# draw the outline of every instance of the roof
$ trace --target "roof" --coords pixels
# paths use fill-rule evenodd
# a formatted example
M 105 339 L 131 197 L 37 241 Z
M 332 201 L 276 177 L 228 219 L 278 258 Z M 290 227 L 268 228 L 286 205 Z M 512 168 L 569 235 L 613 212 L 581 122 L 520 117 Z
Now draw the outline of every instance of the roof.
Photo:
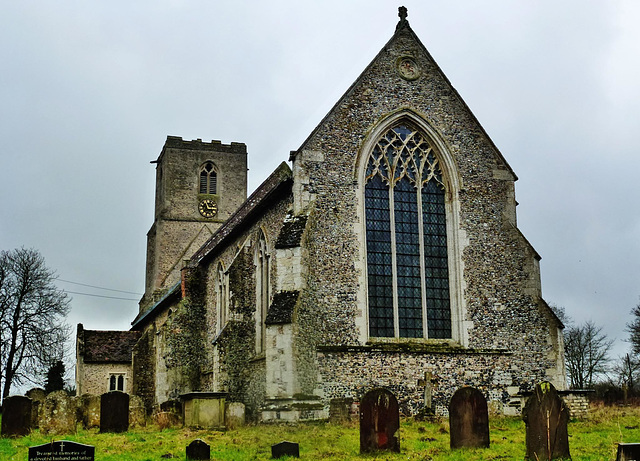
M 141 332 L 137 331 L 117 331 L 95 330 L 83 330 L 80 340 L 80 352 L 84 357 L 84 363 L 129 363 L 132 359 L 132 352 L 133 348 L 141 336 Z
M 267 316 L 265 320 L 265 325 L 284 324 L 292 323 L 294 310 L 299 297 L 299 291 L 284 291 L 275 294 L 272 303 L 268 310 Z

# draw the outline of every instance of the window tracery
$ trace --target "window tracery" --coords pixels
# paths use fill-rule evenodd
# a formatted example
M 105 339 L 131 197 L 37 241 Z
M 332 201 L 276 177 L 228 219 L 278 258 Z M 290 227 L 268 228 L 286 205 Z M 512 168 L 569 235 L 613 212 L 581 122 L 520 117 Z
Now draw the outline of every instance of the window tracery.
M 206 162 L 201 168 L 199 178 L 200 178 L 199 187 L 199 194 L 217 194 L 217 173 L 214 164 L 211 162 Z

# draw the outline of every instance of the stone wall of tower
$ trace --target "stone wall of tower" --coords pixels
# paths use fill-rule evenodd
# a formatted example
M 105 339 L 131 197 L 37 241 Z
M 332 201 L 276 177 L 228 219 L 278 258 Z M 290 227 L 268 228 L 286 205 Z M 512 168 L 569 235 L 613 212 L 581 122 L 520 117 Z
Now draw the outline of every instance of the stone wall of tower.
M 247 156 L 246 145 L 241 143 L 223 144 L 219 141 L 204 142 L 200 140 L 186 141 L 179 137 L 169 136 L 156 162 L 156 185 L 154 222 L 147 235 L 147 258 L 145 296 L 140 304 L 141 311 L 147 308 L 166 289 L 179 281 L 183 260 L 190 258 L 195 252 L 237 209 L 247 198 Z M 199 187 L 200 170 L 206 162 L 213 162 L 217 176 L 217 194 L 200 194 Z M 199 211 L 199 205 L 202 199 L 213 200 L 217 205 L 217 214 L 209 218 L 203 216 Z

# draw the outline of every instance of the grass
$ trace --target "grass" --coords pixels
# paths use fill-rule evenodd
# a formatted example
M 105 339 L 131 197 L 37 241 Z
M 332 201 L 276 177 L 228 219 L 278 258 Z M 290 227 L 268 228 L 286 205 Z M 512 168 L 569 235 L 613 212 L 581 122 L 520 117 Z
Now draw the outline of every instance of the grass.
M 522 460 L 525 452 L 525 426 L 520 418 L 491 418 L 490 425 L 491 448 L 481 450 L 449 450 L 448 421 L 424 423 L 408 419 L 400 423 L 401 454 L 381 453 L 375 456 L 359 456 L 359 435 L 357 423 L 335 424 L 321 422 L 292 425 L 252 425 L 226 432 L 183 429 L 160 429 L 156 426 L 137 428 L 122 434 L 101 434 L 94 430 L 80 430 L 74 435 L 47 437 L 36 430 L 26 437 L 14 439 L 0 438 L 0 461 L 27 461 L 28 447 L 56 440 L 69 440 L 96 446 L 96 461 L 140 461 L 169 459 L 185 460 L 185 446 L 198 437 L 211 445 L 212 460 L 266 460 L 271 458 L 270 446 L 285 439 L 299 443 L 301 459 L 316 460 L 408 460 L 433 461 Z M 569 426 L 570 448 L 573 460 L 615 460 L 618 442 L 640 442 L 640 407 L 594 407 L 588 419 L 572 421 Z

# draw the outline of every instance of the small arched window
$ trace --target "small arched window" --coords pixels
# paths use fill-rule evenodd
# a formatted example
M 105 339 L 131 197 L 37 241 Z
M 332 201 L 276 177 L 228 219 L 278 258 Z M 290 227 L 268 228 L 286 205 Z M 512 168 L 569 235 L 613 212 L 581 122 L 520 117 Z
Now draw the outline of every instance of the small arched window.
M 217 194 L 217 173 L 214 164 L 211 162 L 206 162 L 200 169 L 200 178 L 199 194 Z
M 445 186 L 439 161 L 434 150 L 421 131 L 404 122 L 386 131 L 376 142 L 367 160 L 364 180 L 369 328 L 369 336 L 376 337 L 417 338 L 452 338 L 448 261 Z
M 256 353 L 261 353 L 265 351 L 266 345 L 266 326 L 265 322 L 269 305 L 270 297 L 270 274 L 269 270 L 270 266 L 270 258 L 264 233 L 261 230 L 255 255 L 256 273 Z

